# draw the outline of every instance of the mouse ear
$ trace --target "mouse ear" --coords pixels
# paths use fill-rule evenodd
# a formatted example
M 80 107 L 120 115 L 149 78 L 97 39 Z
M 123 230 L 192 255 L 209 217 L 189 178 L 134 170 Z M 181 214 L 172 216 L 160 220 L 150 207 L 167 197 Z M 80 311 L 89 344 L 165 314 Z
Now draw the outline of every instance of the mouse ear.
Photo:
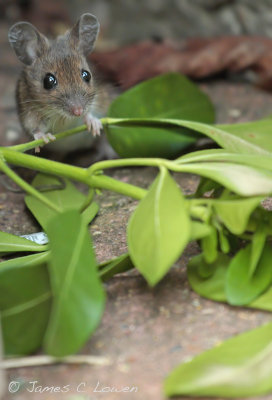
M 81 50 L 85 56 L 92 52 L 95 42 L 99 32 L 100 25 L 96 17 L 89 13 L 87 13 L 82 15 L 76 25 L 71 29 L 70 33 L 70 37 L 72 41 L 72 44 Z
M 27 22 L 18 22 L 9 29 L 8 36 L 9 41 L 16 54 L 20 61 L 28 65 L 32 64 L 35 59 L 41 55 L 47 45 L 47 39 L 31 24 Z

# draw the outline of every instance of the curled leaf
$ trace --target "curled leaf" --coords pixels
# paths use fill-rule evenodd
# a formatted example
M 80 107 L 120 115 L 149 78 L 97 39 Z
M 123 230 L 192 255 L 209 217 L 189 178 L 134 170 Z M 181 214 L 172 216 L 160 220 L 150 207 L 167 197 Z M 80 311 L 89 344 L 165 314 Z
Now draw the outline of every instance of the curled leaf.
M 228 303 L 235 305 L 244 305 L 248 304 L 254 300 L 270 286 L 272 281 L 272 270 L 271 266 L 272 252 L 271 244 L 266 243 L 264 247 L 255 271 L 253 275 L 250 275 L 251 245 L 249 245 L 245 248 L 240 250 L 233 258 L 230 263 L 227 274 L 226 285 L 226 292 Z

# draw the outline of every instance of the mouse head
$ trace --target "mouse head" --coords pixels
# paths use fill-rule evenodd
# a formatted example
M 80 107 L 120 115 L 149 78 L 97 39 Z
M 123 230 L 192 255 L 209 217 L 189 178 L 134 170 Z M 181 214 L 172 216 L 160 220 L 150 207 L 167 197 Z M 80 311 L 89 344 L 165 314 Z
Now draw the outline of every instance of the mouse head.
M 48 115 L 48 109 L 61 113 L 64 117 L 79 116 L 87 112 L 92 104 L 95 92 L 93 79 L 89 64 L 86 59 L 88 55 L 92 52 L 99 30 L 99 23 L 95 16 L 91 14 L 83 14 L 74 27 L 63 35 L 58 37 L 54 40 L 50 41 L 31 24 L 26 22 L 18 22 L 10 28 L 8 36 L 9 41 L 17 56 L 26 66 L 24 74 L 25 80 L 32 97 L 36 102 L 40 102 L 45 108 Z

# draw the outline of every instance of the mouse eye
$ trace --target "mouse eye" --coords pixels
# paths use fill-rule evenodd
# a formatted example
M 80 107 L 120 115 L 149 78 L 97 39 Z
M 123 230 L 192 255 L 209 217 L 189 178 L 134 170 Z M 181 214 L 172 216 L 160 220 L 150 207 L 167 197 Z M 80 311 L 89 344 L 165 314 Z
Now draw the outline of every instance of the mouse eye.
M 44 88 L 48 90 L 52 89 L 57 86 L 57 81 L 56 77 L 52 74 L 51 73 L 47 73 L 44 78 L 43 82 Z
M 84 81 L 88 83 L 89 83 L 91 79 L 91 75 L 90 72 L 89 72 L 86 70 L 81 70 L 81 76 Z

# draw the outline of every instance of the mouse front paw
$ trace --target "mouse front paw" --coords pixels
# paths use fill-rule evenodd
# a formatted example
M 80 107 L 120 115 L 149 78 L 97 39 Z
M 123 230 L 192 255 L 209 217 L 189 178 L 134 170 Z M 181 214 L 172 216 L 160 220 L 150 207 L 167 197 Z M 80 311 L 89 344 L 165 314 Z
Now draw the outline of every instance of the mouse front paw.
M 84 119 L 87 126 L 88 131 L 91 131 L 94 137 L 95 136 L 99 136 L 103 127 L 102 123 L 101 123 L 100 119 L 99 119 L 95 117 L 90 113 L 88 113 L 85 117 L 85 119 Z
M 47 144 L 51 141 L 57 140 L 56 139 L 56 137 L 50 133 L 45 133 L 41 131 L 39 131 L 33 134 L 35 140 L 43 139 L 41 140 L 43 140 L 45 144 Z M 36 153 L 40 152 L 40 146 L 38 146 L 34 148 Z

